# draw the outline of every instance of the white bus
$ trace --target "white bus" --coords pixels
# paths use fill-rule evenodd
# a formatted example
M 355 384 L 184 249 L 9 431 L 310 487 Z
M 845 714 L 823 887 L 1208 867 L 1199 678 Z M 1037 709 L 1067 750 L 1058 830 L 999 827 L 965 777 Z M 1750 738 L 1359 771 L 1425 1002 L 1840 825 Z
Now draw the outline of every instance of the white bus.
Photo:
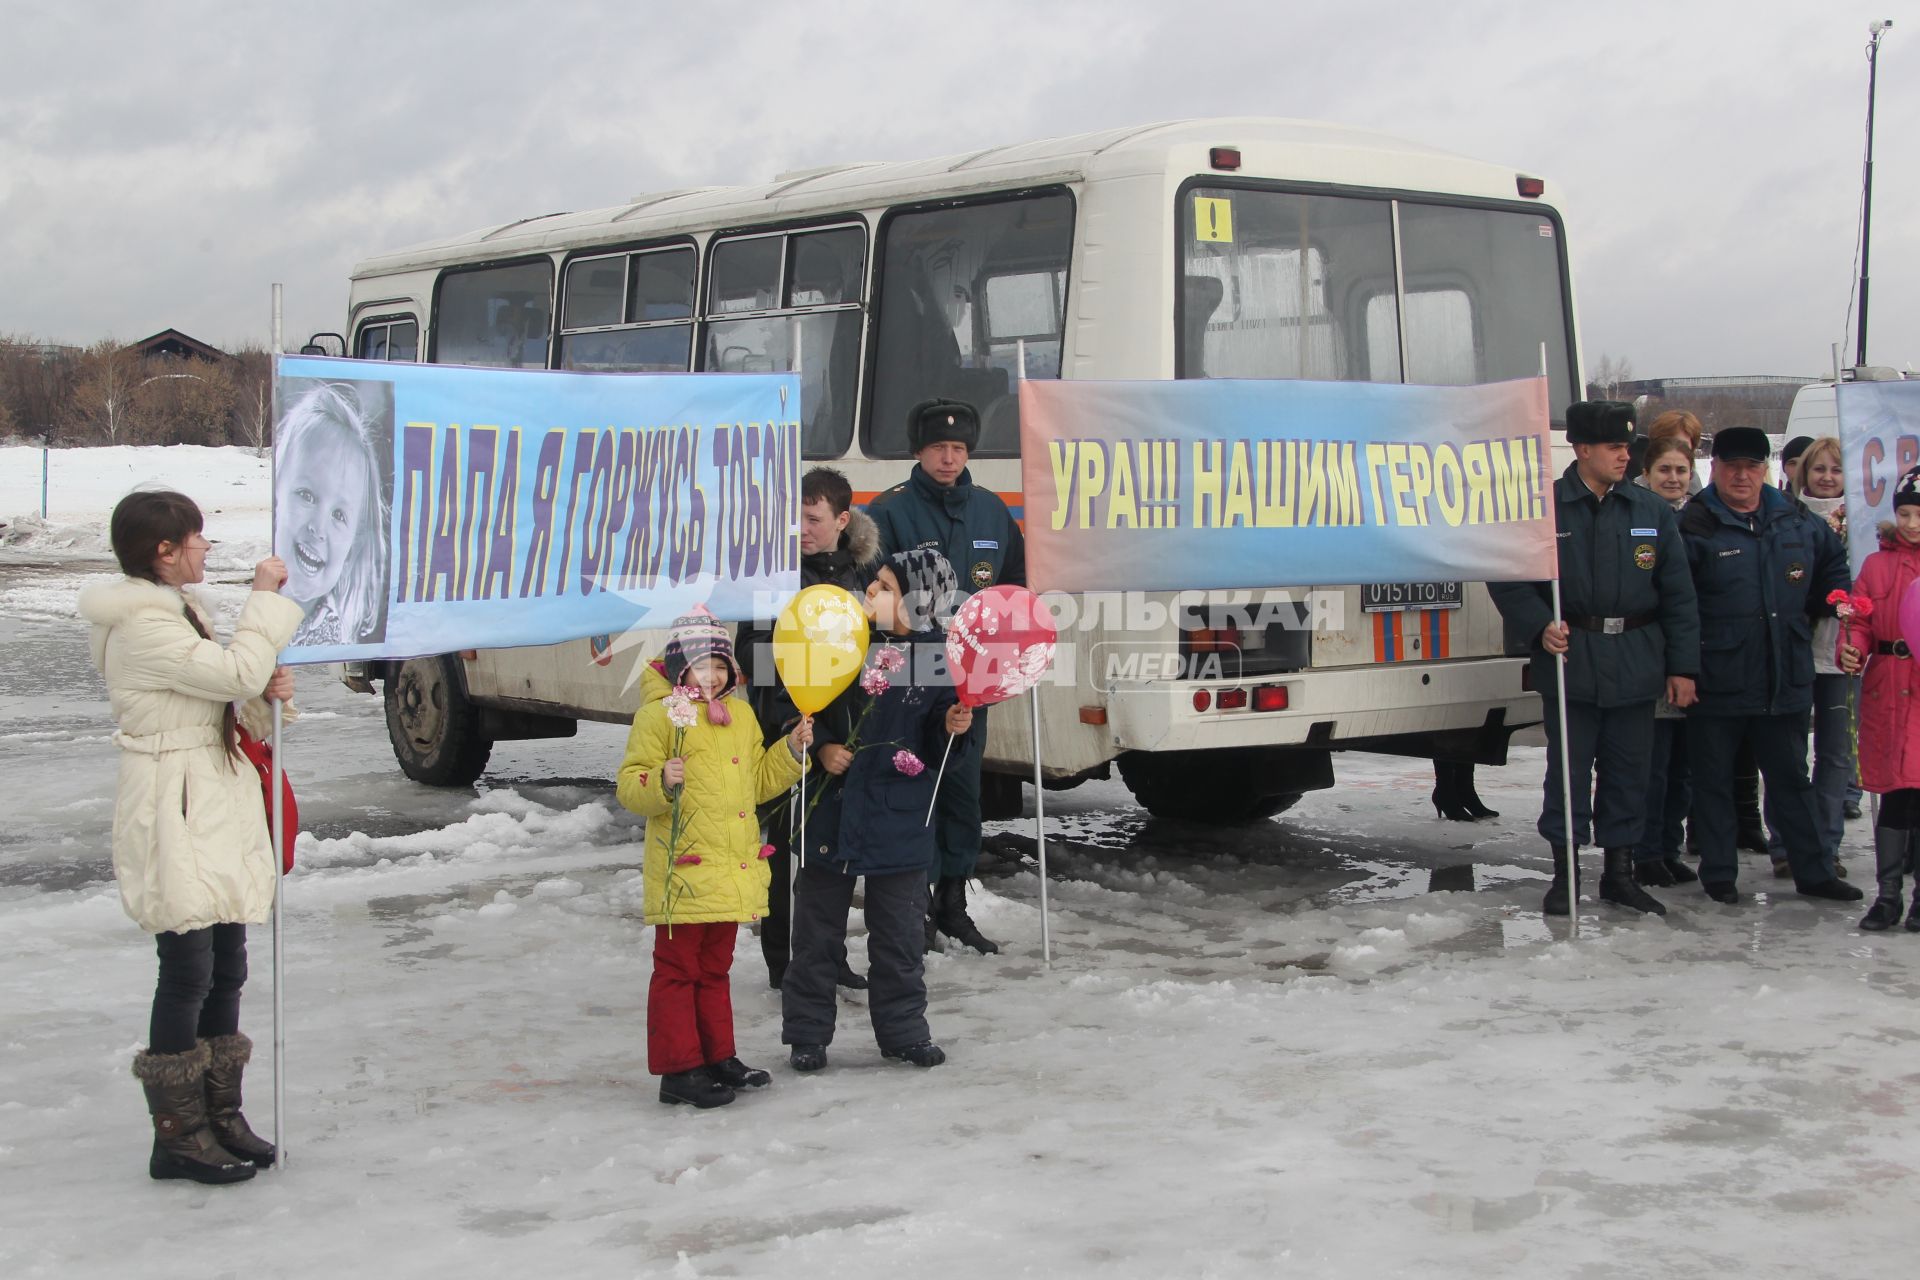
M 904 163 L 852 163 L 783 174 L 761 185 L 664 191 L 588 212 L 535 217 L 368 259 L 353 271 L 347 335 L 319 335 L 309 349 L 373 359 L 586 370 L 802 371 L 805 459 L 841 468 L 863 501 L 907 476 L 906 409 L 933 395 L 975 403 L 984 425 L 971 473 L 1019 512 L 1017 365 L 1035 379 L 1289 378 L 1463 384 L 1537 375 L 1544 346 L 1556 416 L 1582 386 L 1563 221 L 1540 178 L 1406 142 L 1327 124 L 1237 117 L 1153 124 Z M 1144 632 L 1114 611 L 1080 620 L 1075 681 L 1042 688 L 1043 766 L 1052 787 L 1118 770 L 1137 798 L 1156 815 L 1229 822 L 1275 813 L 1333 780 L 1331 752 L 1357 750 L 1503 763 L 1509 734 L 1541 717 L 1521 659 L 1503 655 L 1500 620 L 1480 584 L 1451 582 L 1365 588 L 1330 584 L 1311 611 L 1304 591 L 1269 594 L 1294 603 L 1254 615 L 1234 593 L 1152 598 L 1159 624 Z M 475 652 L 350 669 L 348 681 L 365 693 L 382 684 L 395 751 L 409 777 L 461 785 L 479 776 L 493 740 L 570 734 L 578 718 L 624 722 L 635 710 L 631 653 L 581 641 L 543 648 Z M 1018 811 L 1020 777 L 1032 778 L 1029 716 L 1018 710 L 991 718 L 987 757 L 989 810 Z

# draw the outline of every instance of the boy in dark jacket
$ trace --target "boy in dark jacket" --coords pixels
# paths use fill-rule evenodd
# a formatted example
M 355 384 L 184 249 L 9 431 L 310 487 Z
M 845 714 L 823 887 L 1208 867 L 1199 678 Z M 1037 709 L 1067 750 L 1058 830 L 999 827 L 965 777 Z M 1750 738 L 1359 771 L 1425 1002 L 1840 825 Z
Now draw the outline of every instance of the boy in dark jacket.
M 871 519 L 852 506 L 852 487 L 841 472 L 827 467 L 813 467 L 803 476 L 801 490 L 801 589 L 823 584 L 840 586 L 858 596 L 865 592 L 881 554 L 879 534 Z M 768 861 L 771 878 L 768 913 L 761 923 L 760 942 L 772 989 L 779 990 L 790 959 L 791 811 L 796 796 L 787 796 L 762 809 L 767 841 L 774 851 Z M 769 745 L 799 721 L 799 712 L 775 674 L 771 656 L 772 624 L 744 630 L 738 647 L 750 702 Z M 814 717 L 814 759 L 823 768 L 843 748 L 859 706 L 859 691 L 851 688 Z M 838 982 L 849 989 L 864 989 L 868 982 L 847 964 L 844 944 L 839 951 Z
M 914 549 L 894 553 L 883 562 L 867 592 L 868 608 L 888 644 L 871 651 L 861 685 L 887 684 L 858 712 L 856 736 L 837 753 L 822 756 L 822 766 L 830 775 L 805 823 L 805 857 L 796 877 L 791 961 L 783 984 L 783 1042 L 791 1046 L 790 1062 L 800 1072 L 821 1070 L 835 1029 L 835 971 L 845 953 L 846 924 L 856 877 L 865 876 L 864 912 L 869 934 L 869 1012 L 882 1056 L 929 1068 L 946 1060 L 927 1027 L 923 950 L 925 884 L 937 852 L 935 833 L 927 821 L 939 760 L 955 734 L 948 770 L 972 748 L 964 736 L 974 720 L 946 678 L 943 625 L 957 586 L 951 565 L 937 551 Z

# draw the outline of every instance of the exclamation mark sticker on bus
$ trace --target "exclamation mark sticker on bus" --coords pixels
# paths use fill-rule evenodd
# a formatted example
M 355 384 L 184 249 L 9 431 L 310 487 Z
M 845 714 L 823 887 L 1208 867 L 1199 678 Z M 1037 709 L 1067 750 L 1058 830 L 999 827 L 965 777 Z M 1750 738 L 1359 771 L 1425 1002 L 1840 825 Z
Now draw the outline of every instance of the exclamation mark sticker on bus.
M 1207 243 L 1233 243 L 1232 210 L 1231 200 L 1196 196 L 1194 202 L 1195 241 Z

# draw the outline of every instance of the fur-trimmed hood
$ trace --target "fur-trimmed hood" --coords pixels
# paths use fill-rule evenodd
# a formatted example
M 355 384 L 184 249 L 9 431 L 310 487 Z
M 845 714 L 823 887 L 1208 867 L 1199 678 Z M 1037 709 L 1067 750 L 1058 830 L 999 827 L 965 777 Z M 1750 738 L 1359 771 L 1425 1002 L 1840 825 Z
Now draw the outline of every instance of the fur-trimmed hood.
M 850 556 L 854 566 L 863 567 L 872 564 L 880 554 L 880 535 L 876 524 L 861 508 L 852 508 L 849 522 L 841 537 L 841 546 Z

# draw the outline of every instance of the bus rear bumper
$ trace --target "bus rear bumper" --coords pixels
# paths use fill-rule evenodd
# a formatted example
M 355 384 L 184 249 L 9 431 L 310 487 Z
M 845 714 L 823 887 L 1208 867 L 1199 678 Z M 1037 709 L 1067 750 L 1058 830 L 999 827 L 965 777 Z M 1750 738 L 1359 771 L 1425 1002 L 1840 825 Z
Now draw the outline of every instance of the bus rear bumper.
M 1116 750 L 1167 751 L 1279 745 L 1306 745 L 1335 748 L 1348 742 L 1360 749 L 1377 740 L 1475 730 L 1498 724 L 1509 730 L 1541 721 L 1540 696 L 1522 687 L 1527 661 L 1515 658 L 1309 671 L 1237 682 L 1157 682 L 1113 688 L 1108 695 L 1107 712 Z M 1254 710 L 1254 692 L 1270 685 L 1286 689 L 1286 707 L 1268 711 Z M 1221 695 L 1234 690 L 1247 691 L 1246 706 L 1221 709 Z M 1210 696 L 1207 710 L 1196 708 L 1194 696 L 1203 689 Z

